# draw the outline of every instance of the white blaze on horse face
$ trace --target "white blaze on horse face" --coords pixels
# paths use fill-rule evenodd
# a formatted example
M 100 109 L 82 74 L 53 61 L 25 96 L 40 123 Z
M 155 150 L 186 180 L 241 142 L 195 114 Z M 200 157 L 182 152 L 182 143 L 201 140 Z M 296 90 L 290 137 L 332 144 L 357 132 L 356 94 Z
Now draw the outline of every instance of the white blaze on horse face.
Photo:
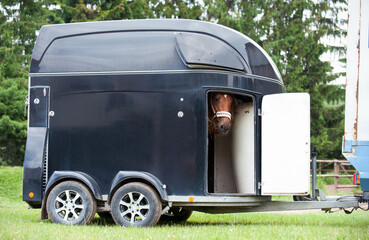
M 230 97 L 229 101 L 228 98 L 228 94 L 223 93 L 219 93 L 219 94 L 214 95 L 213 100 L 215 100 L 215 101 L 211 103 L 213 110 L 214 113 L 216 113 L 219 111 L 224 111 L 229 112 L 230 110 L 230 105 L 232 104 L 232 98 Z M 231 102 L 229 102 L 230 100 Z
M 217 121 L 216 122 L 217 128 L 217 132 L 222 134 L 226 134 L 231 129 L 232 119 L 232 115 L 231 111 L 233 99 L 232 95 L 229 96 L 228 94 L 224 93 L 216 93 L 212 96 L 211 101 L 211 107 L 214 115 L 213 120 Z M 228 96 L 230 97 L 228 100 Z

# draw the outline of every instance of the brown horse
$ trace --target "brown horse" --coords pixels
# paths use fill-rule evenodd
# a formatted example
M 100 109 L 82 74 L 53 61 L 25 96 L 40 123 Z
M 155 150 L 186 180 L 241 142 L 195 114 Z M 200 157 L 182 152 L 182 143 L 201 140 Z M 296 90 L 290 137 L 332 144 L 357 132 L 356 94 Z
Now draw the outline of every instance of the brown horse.
M 233 107 L 234 98 L 232 94 L 226 93 L 214 92 L 209 94 L 209 100 L 208 123 L 208 128 L 209 134 L 226 134 L 230 131 L 234 117 L 233 112 L 234 105 Z

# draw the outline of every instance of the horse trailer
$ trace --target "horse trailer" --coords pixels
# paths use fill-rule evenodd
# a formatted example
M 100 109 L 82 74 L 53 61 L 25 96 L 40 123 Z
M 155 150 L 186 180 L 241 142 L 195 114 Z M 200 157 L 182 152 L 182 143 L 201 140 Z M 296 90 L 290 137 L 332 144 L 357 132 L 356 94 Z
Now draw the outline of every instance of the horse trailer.
M 177 221 L 186 220 L 193 211 L 221 213 L 308 209 L 357 208 L 359 199 L 355 197 L 329 198 L 319 191 L 320 200 L 314 195 L 317 189 L 313 188 L 313 198 L 307 199 L 310 189 L 310 106 L 309 95 L 305 93 L 286 93 L 280 74 L 272 60 L 260 46 L 239 32 L 216 24 L 191 20 L 129 20 L 67 24 L 43 26 L 39 33 L 32 55 L 29 81 L 28 116 L 28 133 L 24 165 L 23 198 L 32 208 L 41 208 L 41 218 L 64 224 L 88 224 L 97 212 L 101 216 L 112 217 L 117 224 L 128 226 L 153 226 L 161 217 Z M 215 117 L 232 119 L 231 129 L 228 134 L 209 133 L 211 95 L 217 93 L 232 96 L 233 113 L 215 113 Z M 294 195 L 295 201 L 272 201 L 272 195 Z

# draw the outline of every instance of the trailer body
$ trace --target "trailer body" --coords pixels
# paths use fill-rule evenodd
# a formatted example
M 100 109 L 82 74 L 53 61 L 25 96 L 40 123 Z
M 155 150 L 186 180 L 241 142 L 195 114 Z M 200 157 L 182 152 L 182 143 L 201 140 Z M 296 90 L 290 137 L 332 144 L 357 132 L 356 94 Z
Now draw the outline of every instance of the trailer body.
M 94 212 L 110 212 L 118 224 L 139 226 L 154 224 L 160 215 L 174 209 L 184 209 L 215 213 L 277 210 L 283 208 L 295 209 L 290 202 L 269 205 L 272 195 L 308 195 L 310 188 L 310 124 L 309 95 L 305 93 L 287 94 L 279 73 L 274 63 L 261 47 L 247 37 L 231 29 L 215 24 L 189 20 L 132 20 L 43 26 L 40 32 L 32 56 L 29 84 L 28 133 L 24 166 L 23 199 L 33 207 L 42 209 L 42 218 L 49 217 L 61 223 L 78 224 L 89 221 Z M 209 95 L 213 92 L 231 93 L 235 99 L 235 112 L 232 132 L 226 136 L 211 135 L 208 130 Z M 335 200 L 327 203 L 304 202 L 304 209 L 334 207 L 357 206 L 357 201 L 340 202 Z M 87 205 L 76 212 L 76 198 Z M 128 220 L 120 217 L 127 214 L 129 205 Z
M 343 154 L 360 173 L 360 180 L 361 188 L 364 192 L 364 198 L 369 200 L 369 110 L 369 70 L 367 66 L 369 65 L 369 43 L 368 38 L 369 30 L 369 17 L 367 13 L 369 10 L 369 5 L 368 1 L 363 1 L 349 1 L 349 5 L 348 9 L 349 13 L 348 29 L 347 60 L 346 106 L 345 113 L 345 133 L 343 141 Z

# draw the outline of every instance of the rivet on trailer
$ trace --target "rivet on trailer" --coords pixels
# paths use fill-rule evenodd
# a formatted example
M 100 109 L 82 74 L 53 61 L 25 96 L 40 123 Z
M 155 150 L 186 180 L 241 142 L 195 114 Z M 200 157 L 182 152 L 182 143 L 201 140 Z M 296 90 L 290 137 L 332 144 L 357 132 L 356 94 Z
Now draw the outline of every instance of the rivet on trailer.
M 320 196 L 320 201 L 281 202 L 271 201 L 271 195 L 297 195 L 296 200 L 304 200 L 310 189 L 310 158 L 309 95 L 302 93 L 287 94 L 278 70 L 269 56 L 251 39 L 229 28 L 205 22 L 188 20 L 131 20 L 42 26 L 32 56 L 29 86 L 28 134 L 24 167 L 23 200 L 35 208 L 41 208 L 41 217 L 63 224 L 88 224 L 97 212 L 102 216 L 112 217 L 117 224 L 128 226 L 153 226 L 162 218 L 183 222 L 195 211 L 218 213 L 359 207 L 357 198 L 331 199 Z M 213 96 L 220 93 L 232 98 L 232 111 L 214 110 Z M 213 120 L 230 119 L 222 131 L 209 131 L 208 126 Z

